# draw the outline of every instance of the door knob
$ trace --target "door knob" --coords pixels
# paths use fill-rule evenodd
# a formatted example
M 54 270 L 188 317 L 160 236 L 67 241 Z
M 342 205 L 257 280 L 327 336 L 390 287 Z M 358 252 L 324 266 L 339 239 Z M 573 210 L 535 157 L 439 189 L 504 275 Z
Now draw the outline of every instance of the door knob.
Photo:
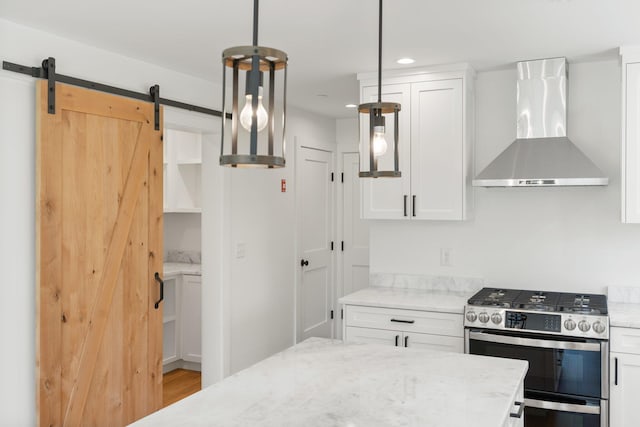
M 300 263 L 301 265 L 301 267 L 308 266 L 309 263 L 308 260 L 306 260 L 302 259 Z

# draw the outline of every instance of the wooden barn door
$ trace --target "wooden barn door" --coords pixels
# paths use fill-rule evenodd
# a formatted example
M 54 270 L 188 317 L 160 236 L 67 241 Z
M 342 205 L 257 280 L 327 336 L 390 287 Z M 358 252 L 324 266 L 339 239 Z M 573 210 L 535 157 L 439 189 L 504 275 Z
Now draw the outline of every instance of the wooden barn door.
M 125 425 L 160 408 L 162 403 L 162 304 L 153 308 L 160 295 L 159 283 L 154 280 L 155 272 L 162 274 L 163 168 L 161 131 L 154 131 L 153 104 L 56 83 L 56 114 L 47 114 L 47 81 L 39 81 L 37 88 L 37 179 L 36 251 L 37 255 L 37 389 L 38 421 L 40 426 L 118 426 Z

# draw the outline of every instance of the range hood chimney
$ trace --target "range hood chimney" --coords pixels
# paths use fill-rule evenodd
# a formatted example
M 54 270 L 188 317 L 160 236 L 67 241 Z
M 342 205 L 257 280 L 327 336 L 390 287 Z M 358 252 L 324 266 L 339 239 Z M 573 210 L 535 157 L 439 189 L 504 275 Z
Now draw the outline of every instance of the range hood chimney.
M 540 60 L 517 62 L 518 77 L 517 84 L 517 139 L 510 145 L 473 180 L 473 186 L 490 187 L 575 186 L 608 185 L 608 179 L 596 165 L 572 142 L 566 136 L 567 64 L 565 57 Z

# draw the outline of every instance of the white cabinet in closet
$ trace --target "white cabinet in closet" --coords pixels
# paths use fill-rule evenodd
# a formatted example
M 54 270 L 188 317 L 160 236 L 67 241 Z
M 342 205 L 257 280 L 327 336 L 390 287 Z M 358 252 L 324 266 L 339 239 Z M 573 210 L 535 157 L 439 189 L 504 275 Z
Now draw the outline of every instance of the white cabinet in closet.
M 165 128 L 163 136 L 164 146 L 164 212 L 171 213 L 201 213 L 201 167 L 202 161 L 201 156 L 202 134 L 195 132 L 169 128 Z
M 385 72 L 381 96 L 383 102 L 395 102 L 401 104 L 399 127 L 399 167 L 403 177 L 393 178 L 363 179 L 362 198 L 362 217 L 368 219 L 455 220 L 466 220 L 472 207 L 472 193 L 470 185 L 472 173 L 473 91 L 474 71 L 465 65 L 450 69 L 418 70 Z M 371 74 L 359 75 L 362 102 L 376 102 L 378 94 L 377 83 Z M 381 169 L 393 167 L 393 151 L 389 150 L 377 160 Z M 361 138 L 367 138 L 368 123 L 363 119 L 360 131 Z M 388 123 L 386 127 L 387 138 L 392 138 L 394 131 L 393 124 Z

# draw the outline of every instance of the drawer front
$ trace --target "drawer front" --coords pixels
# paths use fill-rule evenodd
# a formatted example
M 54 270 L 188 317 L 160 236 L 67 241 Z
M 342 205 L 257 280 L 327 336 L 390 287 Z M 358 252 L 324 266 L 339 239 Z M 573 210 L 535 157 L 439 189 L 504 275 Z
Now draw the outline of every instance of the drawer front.
M 393 309 L 377 307 L 354 306 L 348 305 L 345 309 L 346 314 L 345 318 L 346 326 L 350 326 L 391 330 L 423 333 L 456 337 L 463 337 L 463 318 L 462 314 L 443 313 L 412 310 Z
M 394 346 L 401 345 L 403 332 L 375 329 L 352 327 L 346 327 L 345 341 L 370 343 Z
M 464 353 L 464 338 L 447 336 L 416 333 L 405 333 L 401 345 L 405 345 L 410 348 L 419 348 L 460 353 Z
M 615 352 L 636 354 L 640 354 L 640 329 L 614 327 L 610 327 L 610 351 Z

